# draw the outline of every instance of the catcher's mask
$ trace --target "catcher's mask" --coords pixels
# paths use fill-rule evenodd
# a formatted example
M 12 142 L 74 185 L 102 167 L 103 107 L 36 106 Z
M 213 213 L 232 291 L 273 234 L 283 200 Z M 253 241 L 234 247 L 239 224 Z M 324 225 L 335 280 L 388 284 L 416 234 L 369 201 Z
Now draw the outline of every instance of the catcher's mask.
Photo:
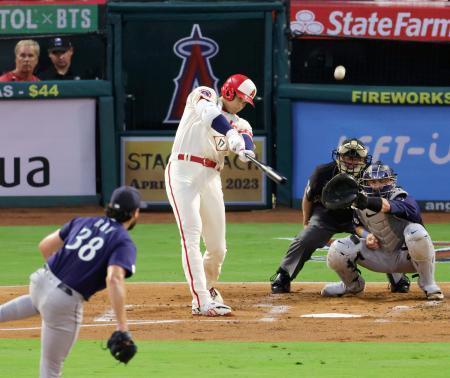
M 332 151 L 332 158 L 336 161 L 338 168 L 341 173 L 345 173 L 358 177 L 371 162 L 372 157 L 368 155 L 368 151 L 364 144 L 359 140 L 355 138 L 345 139 L 338 148 Z
M 396 187 L 397 180 L 397 176 L 394 172 L 389 166 L 384 164 L 380 161 L 377 162 L 368 167 L 364 172 L 361 179 L 361 186 L 363 190 L 368 196 L 389 198 L 391 194 Z

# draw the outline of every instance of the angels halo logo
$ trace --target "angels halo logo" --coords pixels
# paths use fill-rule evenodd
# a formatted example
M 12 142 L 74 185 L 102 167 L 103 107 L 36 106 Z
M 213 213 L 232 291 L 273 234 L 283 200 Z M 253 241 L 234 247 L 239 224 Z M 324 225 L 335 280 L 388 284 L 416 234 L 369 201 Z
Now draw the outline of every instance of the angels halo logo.
M 174 79 L 175 87 L 167 114 L 163 122 L 166 123 L 178 123 L 181 119 L 186 102 L 188 96 L 193 89 L 199 86 L 206 86 L 212 88 L 218 93 L 217 85 L 218 79 L 214 75 L 209 60 L 217 54 L 219 50 L 218 44 L 213 40 L 203 36 L 199 24 L 194 24 L 189 37 L 183 38 L 174 43 L 173 48 L 175 55 L 182 59 L 180 70 L 178 76 Z

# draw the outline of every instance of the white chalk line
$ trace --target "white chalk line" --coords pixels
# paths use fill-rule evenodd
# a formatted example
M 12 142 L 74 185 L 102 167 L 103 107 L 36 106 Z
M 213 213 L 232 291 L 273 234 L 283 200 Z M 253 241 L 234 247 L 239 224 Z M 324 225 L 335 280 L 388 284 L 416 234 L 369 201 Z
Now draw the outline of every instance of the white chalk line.
M 178 319 L 156 320 L 142 320 L 128 321 L 128 325 L 150 325 L 170 324 L 193 323 L 197 323 L 201 322 L 208 323 L 255 323 L 255 320 L 240 320 L 231 318 L 227 319 L 197 319 L 199 318 L 190 320 L 186 319 L 182 320 Z M 26 331 L 41 330 L 40 326 L 35 327 L 9 328 L 0 328 L 0 332 L 15 331 Z M 80 328 L 110 327 L 116 327 L 117 324 L 114 322 L 109 323 L 98 324 L 82 324 Z
M 277 306 L 271 304 L 261 303 L 263 304 L 258 304 L 254 306 L 257 307 L 269 308 L 267 315 L 259 319 L 258 321 L 263 322 L 272 322 L 276 321 L 278 316 L 288 312 L 290 306 L 283 305 Z
M 114 312 L 112 308 L 110 308 L 102 314 L 94 318 L 93 322 L 112 322 L 116 320 L 116 318 Z M 129 305 L 125 305 L 125 309 L 134 309 L 132 308 L 142 307 L 141 305 L 137 305 L 127 304 Z
M 305 314 L 300 316 L 300 317 L 305 318 L 360 318 L 364 316 L 360 314 L 340 313 L 314 313 L 312 314 Z
M 132 325 L 170 324 L 183 323 L 214 322 L 231 323 L 251 323 L 256 322 L 253 320 L 222 319 L 204 319 L 182 320 L 174 319 L 170 320 L 129 320 L 127 324 Z M 266 307 L 270 309 L 267 315 L 257 320 L 257 322 L 275 322 L 279 316 L 288 312 L 291 306 L 282 305 L 278 306 L 266 303 L 262 303 L 253 306 L 258 307 Z M 92 320 L 97 324 L 86 324 L 81 325 L 82 328 L 101 327 L 109 327 L 116 326 L 114 314 L 112 308 Z M 359 317 L 362 315 L 341 314 L 331 313 L 325 314 L 304 314 L 299 317 L 322 317 L 326 318 L 341 317 Z M 126 284 L 145 285 L 185 285 L 185 282 L 132 282 Z M 0 331 L 23 331 L 40 330 L 42 327 L 26 327 L 22 328 L 0 328 Z M 266 282 L 223 282 L 223 284 L 256 285 L 266 284 Z M 297 284 L 312 285 L 322 284 L 326 282 L 299 282 Z M 28 287 L 28 285 L 17 285 L 13 286 L 0 286 L 7 288 L 19 288 Z M 408 310 L 407 306 L 398 306 L 395 310 L 403 311 Z M 126 305 L 126 308 L 141 307 L 140 305 Z M 430 306 L 442 304 L 440 302 L 427 304 Z M 369 284 L 382 285 L 386 283 L 375 282 Z M 381 322 L 385 319 L 376 319 L 375 322 Z M 98 324 L 100 321 L 104 324 Z

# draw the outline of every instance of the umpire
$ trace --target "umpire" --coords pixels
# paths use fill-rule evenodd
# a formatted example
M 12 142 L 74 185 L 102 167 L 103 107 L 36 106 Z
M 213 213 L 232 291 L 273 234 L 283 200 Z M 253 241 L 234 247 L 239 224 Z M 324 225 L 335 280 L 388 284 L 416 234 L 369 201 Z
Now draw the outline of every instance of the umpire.
M 305 189 L 302 201 L 303 223 L 304 228 L 293 240 L 277 271 L 271 278 L 271 289 L 273 294 L 290 293 L 290 282 L 296 277 L 315 250 L 326 245 L 334 234 L 343 232 L 350 233 L 355 233 L 353 222 L 353 213 L 351 208 L 335 210 L 326 209 L 321 201 L 321 196 L 324 186 L 338 173 L 343 172 L 358 178 L 371 162 L 371 158 L 365 145 L 359 139 L 351 138 L 343 141 L 332 153 L 333 161 L 316 167 L 309 179 Z M 392 292 L 407 292 L 409 288 L 409 281 L 407 277 L 396 273 L 394 277 L 389 277 Z

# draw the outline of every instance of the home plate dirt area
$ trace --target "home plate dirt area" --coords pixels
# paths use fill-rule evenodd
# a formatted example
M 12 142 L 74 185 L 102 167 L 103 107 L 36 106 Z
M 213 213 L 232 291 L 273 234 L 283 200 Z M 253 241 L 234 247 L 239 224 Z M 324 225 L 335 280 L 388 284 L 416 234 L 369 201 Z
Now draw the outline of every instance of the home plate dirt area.
M 160 283 L 138 284 L 128 283 L 127 315 L 131 324 L 130 328 L 135 339 L 164 340 L 175 340 L 282 341 L 436 341 L 450 342 L 450 304 L 446 301 L 427 301 L 417 284 L 413 284 L 409 294 L 391 294 L 386 283 L 369 283 L 363 295 L 337 298 L 323 298 L 318 294 L 323 284 L 315 283 L 294 283 L 290 294 L 271 294 L 269 283 L 244 283 L 222 284 L 218 286 L 227 304 L 233 308 L 233 315 L 225 317 L 207 317 L 191 315 L 191 297 L 186 283 Z M 111 310 L 108 304 L 106 292 L 102 291 L 85 304 L 84 319 L 79 337 L 87 339 L 107 339 L 115 325 Z M 0 324 L 0 338 L 38 338 L 40 330 L 40 320 L 37 316 L 24 320 Z M 0 287 L 0 304 L 29 290 L 25 287 Z M 450 298 L 450 284 L 442 284 L 442 288 L 446 296 Z
M 439 283 L 447 299 L 441 302 L 427 301 L 415 282 L 408 294 L 391 294 L 386 283 L 368 283 L 364 294 L 357 297 L 323 298 L 318 294 L 324 283 L 309 283 L 293 282 L 291 294 L 271 295 L 269 282 L 261 283 L 222 283 L 217 286 L 225 300 L 234 310 L 232 316 L 213 318 L 191 315 L 191 297 L 187 283 L 155 283 L 141 284 L 127 283 L 127 313 L 134 339 L 165 340 L 293 341 L 435 341 L 450 342 L 450 284 Z M 75 216 L 101 215 L 102 209 L 98 207 L 77 207 L 53 209 L 1 209 L 0 225 L 62 224 Z M 80 338 L 106 340 L 115 326 L 105 291 L 97 294 L 85 305 L 84 318 Z M 227 212 L 227 222 L 300 223 L 302 218 L 298 210 L 286 208 L 268 210 Z M 0 338 L 38 338 L 40 331 L 40 320 L 37 316 L 30 319 L 0 324 Z M 175 221 L 171 212 L 143 212 L 140 223 L 171 223 Z M 0 287 L 0 304 L 28 292 L 28 286 L 14 287 Z M 425 223 L 450 223 L 450 213 L 427 213 L 423 218 Z

